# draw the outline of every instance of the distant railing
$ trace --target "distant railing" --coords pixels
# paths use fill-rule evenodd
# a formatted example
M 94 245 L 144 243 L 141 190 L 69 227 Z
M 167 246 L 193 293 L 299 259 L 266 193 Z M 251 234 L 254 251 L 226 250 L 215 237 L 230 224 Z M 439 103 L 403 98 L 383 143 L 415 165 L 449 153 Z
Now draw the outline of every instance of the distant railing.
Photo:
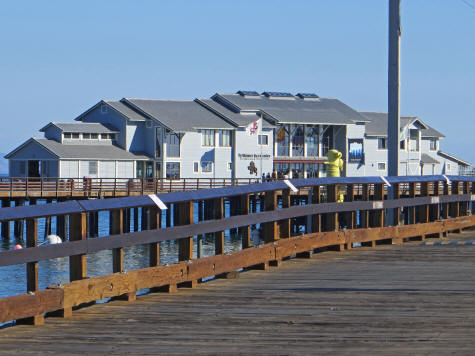
M 111 196 L 142 195 L 146 194 L 193 190 L 224 187 L 256 183 L 260 182 L 260 178 L 186 178 L 176 179 L 154 178 L 49 178 L 14 177 L 2 177 L 0 180 L 0 196 L 76 196 L 80 195 L 91 196 Z
M 475 226 L 475 218 L 472 214 L 472 203 L 475 199 L 475 178 L 459 176 L 412 176 L 404 177 L 319 178 L 290 180 L 291 185 L 282 180 L 234 187 L 159 194 L 155 197 L 143 196 L 106 199 L 72 200 L 62 203 L 0 208 L 1 225 L 15 221 L 26 222 L 26 248 L 0 252 L 0 267 L 26 264 L 27 285 L 25 294 L 0 299 L 0 322 L 23 319 L 33 324 L 42 324 L 45 313 L 55 312 L 65 317 L 70 316 L 74 307 L 106 298 L 118 297 L 134 300 L 137 291 L 145 289 L 172 291 L 179 286 L 193 287 L 200 279 L 246 268 L 267 268 L 269 264 L 279 265 L 283 259 L 294 256 L 307 257 L 316 251 L 330 248 L 339 250 L 350 249 L 357 245 L 372 246 L 381 243 L 401 243 L 415 238 L 438 237 L 445 233 Z M 61 257 L 69 257 L 70 282 L 40 290 L 38 283 L 38 261 L 55 259 Z M 38 246 L 38 218 L 66 217 L 68 222 L 67 241 L 58 245 Z M 104 250 L 112 251 L 112 274 L 95 277 L 87 277 L 87 255 Z M 124 247 L 147 245 L 149 268 L 124 271 Z M 110 213 L 110 236 L 99 238 L 87 238 L 92 216 L 100 211 Z M 200 258 L 194 254 L 195 237 L 210 233 L 214 238 L 214 255 Z M 176 263 L 164 264 L 160 260 L 160 243 L 172 240 L 178 243 Z M 238 229 L 242 244 L 241 250 L 225 254 L 224 230 Z M 141 231 L 132 232 L 125 222 L 131 209 L 142 209 L 143 220 Z M 259 225 L 261 242 L 258 247 L 251 241 L 251 227 Z M 394 194 L 394 199 L 387 200 L 384 187 L 390 185 Z M 291 190 L 295 188 L 306 193 L 291 200 Z M 304 225 L 304 231 L 292 234 L 292 227 L 296 224 Z M 225 209 L 224 199 L 230 203 L 230 209 Z M 199 208 L 198 221 L 193 210 Z

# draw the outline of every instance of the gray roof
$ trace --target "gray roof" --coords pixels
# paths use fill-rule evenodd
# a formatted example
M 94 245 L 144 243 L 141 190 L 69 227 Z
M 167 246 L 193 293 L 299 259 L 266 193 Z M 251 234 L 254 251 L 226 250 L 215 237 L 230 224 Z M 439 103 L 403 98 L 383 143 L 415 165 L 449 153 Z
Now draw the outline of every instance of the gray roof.
M 460 164 L 466 166 L 471 166 L 470 162 L 464 161 L 452 155 L 442 151 L 438 151 L 437 154 L 445 158 L 447 158 Z
M 366 130 L 366 135 L 371 136 L 387 136 L 388 122 L 388 114 L 379 112 L 359 112 L 364 116 L 370 121 L 365 124 Z M 418 121 L 427 128 L 421 129 L 421 133 L 422 137 L 436 137 L 441 138 L 446 137 L 439 132 L 428 125 L 417 117 L 405 116 L 401 116 L 401 121 L 400 123 L 401 129 L 411 124 L 416 121 Z
M 434 159 L 434 158 L 427 154 L 423 153 L 421 153 L 421 162 L 427 164 L 439 164 L 440 162 Z
M 259 115 L 256 113 L 242 114 L 233 112 L 224 106 L 211 99 L 195 99 L 196 102 L 206 108 L 220 116 L 223 117 L 234 125 L 240 127 L 245 127 L 251 123 L 259 119 Z M 263 121 L 263 128 L 272 128 L 275 126 L 264 120 Z
M 85 123 L 81 122 L 65 123 L 51 122 L 39 130 L 44 133 L 48 127 L 53 126 L 58 127 L 61 131 L 65 132 L 78 133 L 115 133 L 120 132 L 116 128 L 109 124 L 95 123 Z
M 119 101 L 112 101 L 106 100 L 108 101 L 103 101 L 106 103 L 116 110 L 117 111 L 132 121 L 146 121 L 146 118 L 138 112 L 129 107 L 123 103 Z
M 34 138 L 32 139 L 44 147 L 49 151 L 61 159 L 95 159 L 118 160 L 147 160 L 151 158 L 142 152 L 136 152 L 136 153 L 127 151 L 117 146 L 110 144 L 95 145 L 89 144 L 62 144 L 54 140 L 41 138 Z
M 152 119 L 156 120 L 168 128 L 176 132 L 185 132 L 194 131 L 197 129 L 231 129 L 234 127 L 218 116 L 194 101 L 180 100 L 139 99 L 125 98 L 121 100 L 127 104 L 138 110 Z
M 323 98 L 309 100 L 296 97 L 267 97 L 263 95 L 255 96 L 244 96 L 237 94 L 215 94 L 212 99 L 229 106 L 237 111 L 263 111 L 280 123 L 304 123 L 327 124 L 340 124 L 344 125 L 362 121 L 367 121 L 367 119 L 351 108 L 337 99 Z

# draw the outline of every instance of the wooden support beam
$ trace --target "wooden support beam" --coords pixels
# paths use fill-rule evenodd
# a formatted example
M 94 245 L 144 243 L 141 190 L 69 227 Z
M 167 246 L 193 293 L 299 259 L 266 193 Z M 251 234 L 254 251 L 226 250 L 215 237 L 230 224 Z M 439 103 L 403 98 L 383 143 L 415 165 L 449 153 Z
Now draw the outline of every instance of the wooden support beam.
M 369 211 L 367 210 L 362 210 L 364 211 L 360 211 L 360 222 L 361 228 L 368 228 L 369 226 Z M 369 184 L 363 184 L 362 187 L 362 200 L 365 201 L 369 201 L 370 199 L 370 193 Z
M 384 226 L 384 210 L 382 209 L 376 209 L 378 210 L 373 210 L 370 215 L 371 215 L 371 227 L 380 227 Z M 384 199 L 384 184 L 380 183 L 376 184 L 374 184 L 374 200 L 377 201 L 383 201 Z
M 193 202 L 186 202 L 178 204 L 177 215 L 177 225 L 188 225 L 193 224 Z M 189 237 L 183 238 L 179 240 L 179 261 L 185 261 L 193 259 L 193 236 Z
M 241 233 L 242 245 L 242 249 L 244 249 L 248 248 L 252 245 L 251 238 L 251 227 L 252 226 L 249 225 L 245 226 L 239 227 L 240 235 Z M 240 196 L 240 214 L 242 215 L 246 215 L 250 214 L 250 198 L 248 194 L 245 194 Z
M 338 213 L 327 213 L 326 216 L 326 227 L 323 231 L 333 231 L 338 230 L 339 226 L 338 219 Z M 327 202 L 331 203 L 333 202 L 337 202 L 338 196 L 338 185 L 334 184 L 332 184 L 327 186 Z
M 321 226 L 321 215 L 319 214 L 315 214 L 313 215 L 312 216 L 312 228 L 311 232 L 320 232 L 322 231 Z M 321 200 L 321 187 L 319 186 L 315 186 L 313 187 L 312 188 L 312 196 L 311 203 L 314 204 L 319 204 Z
M 111 211 L 110 212 L 110 234 L 115 235 L 122 234 L 124 226 L 124 217 L 125 213 L 124 209 L 116 209 Z M 114 248 L 112 251 L 112 263 L 113 273 L 122 272 L 124 269 L 124 257 L 123 248 Z
M 263 226 L 263 233 L 265 242 L 271 242 L 275 241 L 279 239 L 278 225 L 277 221 L 274 221 L 262 224 Z M 264 198 L 264 211 L 271 211 L 277 209 L 277 191 L 266 191 Z
M 213 218 L 217 220 L 220 220 L 224 218 L 224 198 L 213 199 Z M 223 254 L 224 252 L 224 231 L 218 231 L 214 233 L 215 243 L 215 253 L 216 255 Z
M 416 208 L 414 207 L 409 207 L 409 223 L 411 224 L 415 224 L 416 222 Z M 413 198 L 416 197 L 416 184 L 415 182 L 411 182 L 410 184 L 409 182 L 409 198 Z
M 279 226 L 280 238 L 287 238 L 291 236 L 291 219 L 285 219 L 279 221 Z M 282 207 L 283 209 L 288 208 L 291 206 L 290 195 L 290 189 L 283 189 L 282 192 Z
M 77 213 L 69 216 L 70 226 L 69 237 L 70 235 L 70 241 L 77 241 L 86 239 L 86 213 Z M 70 256 L 69 260 L 70 266 L 70 281 L 80 280 L 86 278 L 87 273 L 86 254 L 82 254 L 80 255 Z
M 158 207 L 154 206 L 148 209 L 149 216 L 148 218 L 149 224 L 149 229 L 154 230 L 161 228 L 161 211 Z M 152 267 L 158 266 L 160 263 L 160 242 L 149 243 L 149 266 Z

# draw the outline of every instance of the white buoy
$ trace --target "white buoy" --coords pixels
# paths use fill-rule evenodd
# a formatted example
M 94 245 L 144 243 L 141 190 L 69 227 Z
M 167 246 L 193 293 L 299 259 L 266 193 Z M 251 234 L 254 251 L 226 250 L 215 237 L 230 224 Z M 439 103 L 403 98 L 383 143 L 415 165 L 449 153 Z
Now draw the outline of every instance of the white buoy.
M 54 244 L 58 244 L 62 243 L 62 239 L 58 236 L 53 234 L 52 235 L 48 235 L 44 243 L 45 244 L 53 245 Z

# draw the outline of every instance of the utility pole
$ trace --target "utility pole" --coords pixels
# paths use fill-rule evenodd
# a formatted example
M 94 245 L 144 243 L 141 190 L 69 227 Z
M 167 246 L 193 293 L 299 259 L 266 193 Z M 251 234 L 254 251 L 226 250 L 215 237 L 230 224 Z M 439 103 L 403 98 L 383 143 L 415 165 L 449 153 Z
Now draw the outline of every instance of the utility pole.
M 400 41 L 401 33 L 400 6 L 401 0 L 389 0 L 389 40 L 388 63 L 388 176 L 399 176 L 399 156 L 400 134 Z M 398 223 L 395 218 L 395 213 L 393 209 L 388 209 L 388 225 L 397 225 Z M 388 187 L 388 199 L 395 199 L 393 187 Z
M 399 176 L 399 156 L 400 134 L 400 40 L 401 34 L 400 11 L 400 0 L 389 0 L 389 39 L 388 84 L 388 176 Z

